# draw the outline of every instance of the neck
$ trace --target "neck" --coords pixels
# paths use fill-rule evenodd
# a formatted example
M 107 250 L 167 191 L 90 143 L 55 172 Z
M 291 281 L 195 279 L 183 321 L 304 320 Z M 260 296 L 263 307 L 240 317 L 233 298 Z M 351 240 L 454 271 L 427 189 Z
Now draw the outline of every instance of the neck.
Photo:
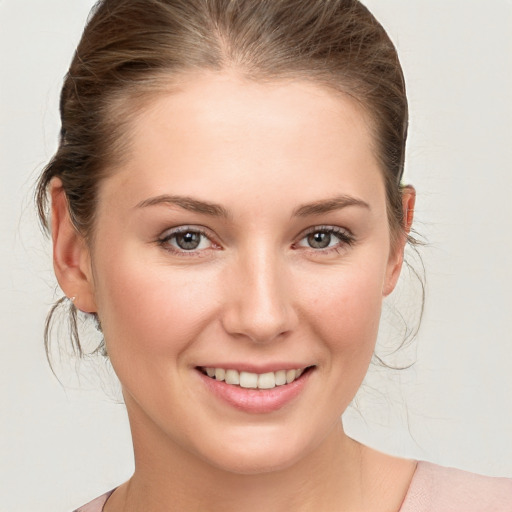
M 143 510 L 176 511 L 185 512 L 193 510 L 235 512 L 242 510 L 249 512 L 264 510 L 271 512 L 309 512 L 321 510 L 357 510 L 361 511 L 374 509 L 374 504 L 381 505 L 384 495 L 379 487 L 399 491 L 388 497 L 393 505 L 385 510 L 398 510 L 414 469 L 412 465 L 395 464 L 396 459 L 374 452 L 349 438 L 344 431 L 340 420 L 324 440 L 307 455 L 283 469 L 252 474 L 242 474 L 221 469 L 185 450 L 162 433 L 154 431 L 148 436 L 148 425 L 139 425 L 145 419 L 130 417 L 135 455 L 135 472 L 131 479 L 114 493 L 105 506 L 105 512 L 133 512 Z

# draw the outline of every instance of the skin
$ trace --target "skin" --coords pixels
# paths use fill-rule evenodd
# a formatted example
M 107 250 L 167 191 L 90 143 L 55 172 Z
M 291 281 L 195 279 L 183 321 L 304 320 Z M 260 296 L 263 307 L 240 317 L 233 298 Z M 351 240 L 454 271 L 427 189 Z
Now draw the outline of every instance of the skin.
M 141 510 L 313 510 L 399 510 L 416 464 L 371 451 L 345 436 L 340 418 L 362 382 L 374 350 L 383 298 L 393 290 L 401 269 L 405 234 L 392 251 L 383 177 L 372 148 L 369 120 L 354 101 L 305 81 L 264 84 L 248 82 L 228 72 L 220 74 L 204 73 L 184 78 L 179 90 L 156 97 L 137 117 L 130 129 L 131 151 L 122 168 L 114 169 L 100 186 L 93 242 L 88 245 L 72 227 L 59 179 L 52 182 L 54 254 L 55 271 L 62 288 L 80 310 L 99 313 L 111 361 L 121 382 L 133 436 L 136 465 L 134 477 L 115 492 L 105 507 L 106 512 Z M 261 365 L 275 362 L 314 367 L 300 395 L 275 412 L 257 414 L 240 411 L 211 395 L 195 367 L 243 363 Z M 188 252 L 180 248 L 172 231 L 179 227 L 204 231 L 199 248 Z M 312 247 L 308 234 L 336 229 L 327 248 Z M 215 204 L 219 211 L 191 210 L 189 199 Z M 413 211 L 414 189 L 404 190 L 404 210 Z M 188 201 L 162 201 L 163 196 L 188 197 Z M 413 217 L 408 213 L 406 231 Z

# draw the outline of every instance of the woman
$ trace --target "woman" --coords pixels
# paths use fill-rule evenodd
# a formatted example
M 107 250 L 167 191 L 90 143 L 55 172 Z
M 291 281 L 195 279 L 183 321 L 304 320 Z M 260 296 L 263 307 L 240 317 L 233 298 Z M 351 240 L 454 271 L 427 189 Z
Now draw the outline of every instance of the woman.
M 60 286 L 76 310 L 92 314 L 103 334 L 107 353 L 121 383 L 132 430 L 136 467 L 131 480 L 79 510 L 292 510 L 506 510 L 512 497 L 512 482 L 489 479 L 379 453 L 348 438 L 339 419 L 359 388 L 373 354 L 383 300 L 396 285 L 412 223 L 416 191 L 402 182 L 407 124 L 407 104 L 403 77 L 394 47 L 380 25 L 360 3 L 352 1 L 108 0 L 99 3 L 84 33 L 63 88 L 61 103 L 62 129 L 59 150 L 40 178 L 38 199 L 42 218 L 46 219 L 46 198 L 50 197 L 55 270 Z

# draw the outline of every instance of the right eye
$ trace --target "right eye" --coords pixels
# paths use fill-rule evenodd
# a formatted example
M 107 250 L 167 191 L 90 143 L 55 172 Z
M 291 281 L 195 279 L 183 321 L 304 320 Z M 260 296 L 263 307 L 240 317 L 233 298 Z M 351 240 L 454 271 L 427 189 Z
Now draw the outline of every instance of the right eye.
M 212 248 L 214 245 L 208 236 L 201 230 L 197 228 L 187 227 L 181 227 L 166 232 L 159 240 L 159 244 L 167 250 L 176 253 L 191 253 L 198 252 Z

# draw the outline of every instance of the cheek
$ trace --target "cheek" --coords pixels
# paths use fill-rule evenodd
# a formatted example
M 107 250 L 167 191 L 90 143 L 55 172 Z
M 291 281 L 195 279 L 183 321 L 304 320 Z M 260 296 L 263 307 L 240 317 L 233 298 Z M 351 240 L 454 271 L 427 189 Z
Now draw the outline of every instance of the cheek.
M 214 302 L 213 289 L 207 284 L 211 281 L 206 273 L 197 272 L 193 275 L 182 269 L 177 270 L 162 263 L 149 262 L 126 250 L 124 257 L 111 262 L 105 259 L 102 267 L 97 269 L 99 284 L 96 288 L 96 299 L 109 354 L 114 363 L 120 349 L 127 356 L 142 357 L 149 352 L 156 356 L 168 353 L 170 346 L 174 353 L 178 354 L 186 348 L 188 342 L 199 331 L 211 313 L 211 306 Z
M 323 340 L 328 345 L 329 351 L 333 358 L 342 357 L 347 364 L 369 360 L 373 352 L 379 326 L 382 303 L 383 266 L 375 265 L 348 265 L 329 270 L 330 276 L 317 276 L 306 283 L 300 294 L 305 298 L 303 310 L 310 320 L 309 323 L 319 338 Z

